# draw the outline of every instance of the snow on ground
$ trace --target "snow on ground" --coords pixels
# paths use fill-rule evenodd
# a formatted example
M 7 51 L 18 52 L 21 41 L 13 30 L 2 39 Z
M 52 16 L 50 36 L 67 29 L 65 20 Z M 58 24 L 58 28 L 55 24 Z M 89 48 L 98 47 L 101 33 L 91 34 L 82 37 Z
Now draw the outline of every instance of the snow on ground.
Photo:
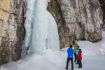
M 62 51 L 54 52 L 50 50 L 47 50 L 46 54 L 40 55 L 32 55 L 28 56 L 24 59 L 20 60 L 16 62 L 12 62 L 8 64 L 4 65 L 0 67 L 0 70 L 65 70 L 66 61 L 67 57 L 67 54 L 66 49 L 68 48 L 63 48 L 65 49 L 60 50 Z M 77 66 L 74 62 L 74 70 L 105 70 L 105 55 L 102 55 L 102 53 L 103 51 L 99 49 L 100 46 L 104 48 L 105 38 L 105 32 L 103 32 L 103 39 L 102 41 L 97 43 L 93 43 L 86 41 L 79 41 L 78 43 L 83 52 L 83 67 L 82 69 L 78 69 L 78 64 Z M 70 70 L 70 66 L 69 65 L 69 70 Z
M 104 56 L 105 54 L 105 31 L 103 31 L 102 34 L 102 40 L 100 42 L 94 43 L 99 46 L 99 49 Z
M 97 45 L 92 43 L 88 41 L 79 41 L 78 44 L 80 47 L 81 48 L 83 49 L 83 55 L 89 56 L 93 56 L 100 55 L 101 54 L 100 50 L 99 50 Z
M 66 49 L 62 49 L 61 51 L 55 52 L 50 51 L 52 50 L 47 50 L 47 53 L 42 55 L 32 55 L 28 56 L 24 59 L 21 60 L 17 62 L 13 62 L 9 64 L 2 66 L 0 70 L 65 70 L 66 61 L 67 57 Z M 83 53 L 83 67 L 82 69 L 78 69 L 78 65 L 74 64 L 74 70 L 105 70 L 105 56 L 101 55 L 100 51 L 98 50 L 98 46 L 97 46 L 94 44 L 90 42 L 86 41 L 79 41 L 78 43 L 82 49 Z M 95 47 L 97 48 L 94 48 Z M 70 66 L 69 67 L 70 69 Z

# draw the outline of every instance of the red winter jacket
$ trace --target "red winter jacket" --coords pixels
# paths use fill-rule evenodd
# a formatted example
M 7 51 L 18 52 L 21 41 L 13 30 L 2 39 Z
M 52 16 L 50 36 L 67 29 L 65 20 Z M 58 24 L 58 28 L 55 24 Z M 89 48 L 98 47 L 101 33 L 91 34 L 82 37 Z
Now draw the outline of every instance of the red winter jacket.
M 80 60 L 81 62 L 82 58 L 82 51 L 78 53 L 78 60 Z

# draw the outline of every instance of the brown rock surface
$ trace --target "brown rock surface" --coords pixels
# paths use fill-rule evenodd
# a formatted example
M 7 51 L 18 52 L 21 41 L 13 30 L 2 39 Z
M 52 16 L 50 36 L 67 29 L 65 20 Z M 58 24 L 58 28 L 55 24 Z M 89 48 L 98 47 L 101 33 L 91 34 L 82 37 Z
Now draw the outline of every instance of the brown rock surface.
M 97 0 L 51 0 L 51 3 L 50 3 L 48 8 L 49 10 L 55 18 L 58 25 L 59 30 L 59 34 L 60 38 L 61 47 L 65 47 L 71 40 L 71 38 L 73 39 L 82 40 L 80 39 L 84 40 L 88 40 L 94 42 L 98 41 L 102 39 L 102 34 L 101 29 L 103 22 L 103 16 L 99 1 Z
M 16 60 L 18 60 L 20 58 L 21 52 L 21 48 L 20 46 L 22 42 L 24 35 L 24 30 L 23 21 L 24 23 L 23 16 L 24 13 L 23 8 L 24 8 L 23 5 L 23 0 L 0 0 L 0 65 L 6 63 Z

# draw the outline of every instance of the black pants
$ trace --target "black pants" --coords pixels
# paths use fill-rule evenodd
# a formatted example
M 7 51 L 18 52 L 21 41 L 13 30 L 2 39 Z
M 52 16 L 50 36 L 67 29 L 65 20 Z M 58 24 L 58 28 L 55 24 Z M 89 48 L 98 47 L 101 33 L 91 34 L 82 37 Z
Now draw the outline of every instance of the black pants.
M 73 58 L 67 58 L 66 67 L 67 70 L 68 70 L 69 63 L 71 60 L 71 70 L 73 70 L 74 69 L 73 64 Z
M 76 53 L 74 53 L 75 61 L 76 62 L 77 61 L 77 57 Z
M 76 53 L 76 64 L 79 64 L 78 55 Z
M 82 68 L 82 64 L 81 60 L 78 60 L 79 68 Z

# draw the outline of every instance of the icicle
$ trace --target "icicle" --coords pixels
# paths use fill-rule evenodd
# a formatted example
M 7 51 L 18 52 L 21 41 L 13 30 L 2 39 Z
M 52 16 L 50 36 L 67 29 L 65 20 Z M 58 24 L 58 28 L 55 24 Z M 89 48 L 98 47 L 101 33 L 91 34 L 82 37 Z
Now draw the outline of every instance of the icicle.
M 25 47 L 28 47 L 29 46 L 31 41 L 30 42 L 31 36 L 31 32 L 32 28 L 31 30 L 32 24 L 32 22 L 34 17 L 33 13 L 34 15 L 34 10 L 35 0 L 26 0 L 27 6 L 27 8 L 25 16 L 26 17 L 25 24 L 26 33 L 25 40 Z
M 29 9 L 27 13 L 26 15 L 27 19 L 26 24 L 26 32 L 27 30 L 26 34 L 27 33 L 25 42 L 26 46 L 29 45 L 31 45 L 30 52 L 33 53 L 38 54 L 42 54 L 46 52 L 48 48 L 49 49 L 50 49 L 54 51 L 60 50 L 59 49 L 59 39 L 57 25 L 53 17 L 52 16 L 47 10 L 48 2 L 51 0 L 36 0 L 36 2 L 33 0 L 32 1 L 34 2 L 32 4 L 32 2 L 27 4 L 29 4 L 28 9 L 29 7 Z M 30 2 L 28 0 L 26 1 Z M 30 14 L 28 14 L 29 11 Z

